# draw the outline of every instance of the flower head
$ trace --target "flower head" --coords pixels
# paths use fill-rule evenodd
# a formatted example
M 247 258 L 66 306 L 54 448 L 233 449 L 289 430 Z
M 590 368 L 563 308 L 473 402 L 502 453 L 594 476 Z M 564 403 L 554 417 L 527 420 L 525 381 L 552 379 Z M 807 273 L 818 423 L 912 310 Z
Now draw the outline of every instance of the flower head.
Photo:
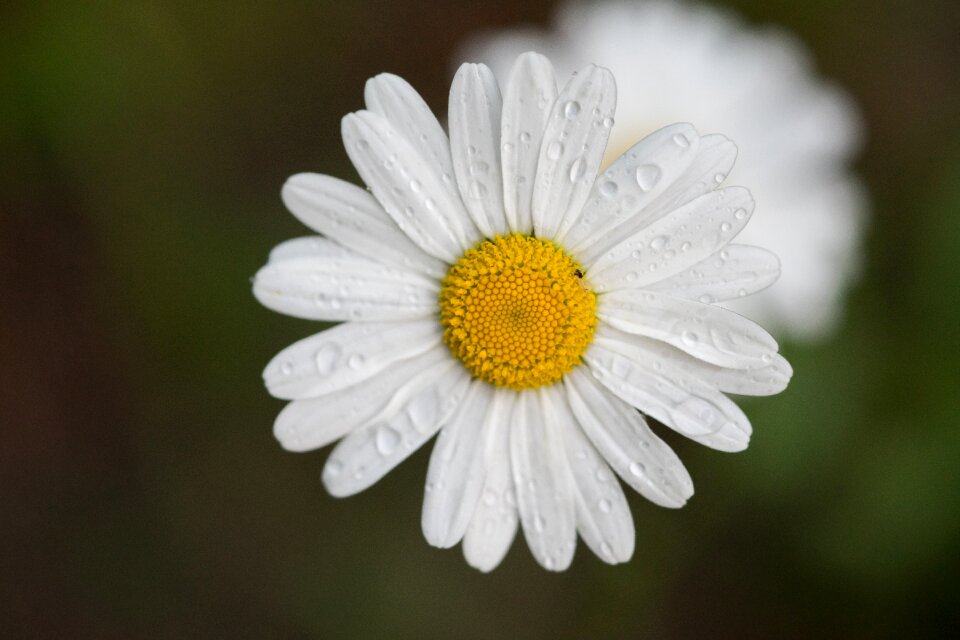
M 635 530 L 623 492 L 611 471 L 657 505 L 680 508 L 693 493 L 692 481 L 678 458 L 647 424 L 646 415 L 707 446 L 728 452 L 745 449 L 752 431 L 747 418 L 723 392 L 761 395 L 781 392 L 792 373 L 773 339 L 755 323 L 713 304 L 759 291 L 774 281 L 779 272 L 777 257 L 763 249 L 730 243 L 751 217 L 754 201 L 744 187 L 719 188 L 734 161 L 736 147 L 721 134 L 700 136 L 690 124 L 671 125 L 638 142 L 598 177 L 615 109 L 615 83 L 609 70 L 588 65 L 558 89 L 551 62 L 536 53 L 519 56 L 502 93 L 491 71 L 483 65 L 463 65 L 453 81 L 449 106 L 449 137 L 414 89 L 398 77 L 383 74 L 366 83 L 366 109 L 343 118 L 343 137 L 348 154 L 372 193 L 326 175 L 294 175 L 283 188 L 283 200 L 295 215 L 320 234 L 279 244 L 255 278 L 254 293 L 269 308 L 295 316 L 342 323 L 282 350 L 264 370 L 269 392 L 290 402 L 277 418 L 274 434 L 286 448 L 301 452 L 339 441 L 324 467 L 323 482 L 334 496 L 352 495 L 370 486 L 439 431 L 429 465 L 421 521 L 429 543 L 446 548 L 461 542 L 468 563 L 486 571 L 500 563 L 520 525 L 538 563 L 558 571 L 571 563 L 577 534 L 606 562 L 624 562 L 632 556 Z
M 723 304 L 789 332 L 796 339 L 815 339 L 828 334 L 840 315 L 845 292 L 859 271 L 861 239 L 865 218 L 863 190 L 847 166 L 861 142 L 861 123 L 858 109 L 840 88 L 818 77 L 812 69 L 809 53 L 797 39 L 780 29 L 748 29 L 731 13 L 692 3 L 657 0 L 607 0 L 599 3 L 569 2 L 560 7 L 551 31 L 511 29 L 480 36 L 465 48 L 466 57 L 487 62 L 497 74 L 508 70 L 516 54 L 533 48 L 547 53 L 560 71 L 570 71 L 584 59 L 610 68 L 618 80 L 617 121 L 608 144 L 607 161 L 612 161 L 638 139 L 679 119 L 732 136 L 740 149 L 736 167 L 728 179 L 749 185 L 762 210 L 743 234 L 740 241 L 773 249 L 783 263 L 783 276 L 777 286 L 751 298 Z

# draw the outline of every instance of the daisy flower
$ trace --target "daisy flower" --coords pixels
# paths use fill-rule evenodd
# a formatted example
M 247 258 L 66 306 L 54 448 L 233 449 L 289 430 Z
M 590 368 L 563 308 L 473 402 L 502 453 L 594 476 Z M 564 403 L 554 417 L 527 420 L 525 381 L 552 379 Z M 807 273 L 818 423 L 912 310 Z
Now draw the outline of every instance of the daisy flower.
M 646 415 L 707 446 L 723 451 L 742 451 L 750 440 L 751 424 L 725 393 L 764 395 L 783 390 L 792 372 L 770 335 L 754 323 L 713 303 L 757 292 L 778 277 L 778 258 L 764 249 L 730 243 L 750 218 L 755 204 L 747 188 L 718 188 L 734 161 L 736 146 L 722 134 L 700 136 L 691 124 L 671 124 L 639 142 L 597 176 L 613 122 L 616 87 L 611 71 L 591 65 L 574 74 L 559 91 L 552 64 L 540 54 L 520 55 L 502 92 L 489 67 L 465 63 L 453 79 L 449 102 L 449 137 L 417 92 L 397 76 L 384 74 L 367 81 L 364 110 L 347 115 L 341 123 L 346 151 L 370 192 L 327 175 L 301 174 L 291 177 L 281 192 L 288 208 L 319 236 L 294 239 L 277 246 L 255 278 L 254 294 L 267 307 L 289 315 L 341 324 L 294 344 L 273 358 L 263 374 L 271 394 L 290 401 L 275 421 L 275 435 L 286 449 L 303 452 L 339 441 L 324 466 L 322 481 L 333 496 L 347 496 L 366 489 L 439 432 L 429 463 L 422 512 L 422 530 L 429 544 L 449 548 L 462 540 L 466 561 L 484 571 L 495 568 L 520 527 L 537 561 L 548 570 L 564 570 L 573 557 L 577 533 L 600 558 L 612 564 L 630 559 L 634 545 L 633 521 L 617 477 L 657 505 L 680 508 L 694 492 L 691 479 L 680 460 L 647 424 Z
M 479 36 L 463 50 L 467 58 L 487 62 L 497 75 L 507 70 L 517 54 L 534 48 L 548 55 L 560 71 L 568 71 L 585 59 L 610 68 L 618 79 L 618 110 L 607 153 L 608 163 L 639 138 L 677 120 L 692 122 L 706 130 L 721 131 L 736 141 L 741 152 L 730 179 L 750 186 L 762 209 L 740 240 L 772 249 L 782 260 L 783 276 L 777 286 L 757 296 L 724 304 L 805 341 L 827 336 L 839 319 L 845 292 L 858 274 L 865 213 L 863 190 L 848 165 L 861 143 L 860 113 L 845 92 L 814 74 L 808 50 L 794 37 L 778 28 L 750 29 L 730 13 L 695 4 L 657 0 L 629 2 L 567 3 L 558 10 L 552 30 L 514 29 Z

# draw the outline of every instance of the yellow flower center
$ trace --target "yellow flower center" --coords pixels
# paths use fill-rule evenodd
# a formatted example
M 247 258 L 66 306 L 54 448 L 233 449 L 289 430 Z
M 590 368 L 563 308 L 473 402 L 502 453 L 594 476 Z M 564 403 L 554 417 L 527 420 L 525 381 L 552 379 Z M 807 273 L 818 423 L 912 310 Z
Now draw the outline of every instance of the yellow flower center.
M 439 300 L 445 343 L 472 374 L 492 384 L 519 390 L 552 384 L 580 363 L 582 355 L 591 341 L 596 325 L 596 296 L 587 286 L 577 263 L 551 242 L 517 234 L 486 240 L 467 252 L 452 266 L 443 282 Z

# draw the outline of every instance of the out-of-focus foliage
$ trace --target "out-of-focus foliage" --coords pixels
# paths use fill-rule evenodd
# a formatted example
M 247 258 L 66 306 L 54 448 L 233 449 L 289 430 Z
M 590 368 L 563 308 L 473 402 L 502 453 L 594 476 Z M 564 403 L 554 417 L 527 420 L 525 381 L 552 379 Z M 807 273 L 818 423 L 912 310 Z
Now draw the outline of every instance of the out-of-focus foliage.
M 809 43 L 822 70 L 848 87 L 864 108 L 869 138 L 860 166 L 875 210 L 865 273 L 838 336 L 816 347 L 782 346 L 797 373 L 786 394 L 744 403 L 757 428 L 749 451 L 732 457 L 673 439 L 694 478 L 698 495 L 678 513 L 630 498 L 639 533 L 633 562 L 612 569 L 581 550 L 570 571 L 557 576 L 541 571 L 518 543 L 500 568 L 486 577 L 466 567 L 458 552 L 430 549 L 420 535 L 419 513 L 427 451 L 422 451 L 366 493 L 342 502 L 325 495 L 318 479 L 324 454 L 283 453 L 270 435 L 279 404 L 263 391 L 258 372 L 277 350 L 319 328 L 260 309 L 250 294 L 249 278 L 276 242 L 306 232 L 282 207 L 277 193 L 286 176 L 304 169 L 355 178 L 339 142 L 339 117 L 361 106 L 364 79 L 385 69 L 406 76 L 438 111 L 445 109 L 449 56 L 462 38 L 480 28 L 547 19 L 551 3 L 358 2 L 206 3 L 159 1 L 77 3 L 43 0 L 5 5 L 0 11 L 0 492 L 2 498 L 0 626 L 14 637 L 126 638 L 141 637 L 525 637 L 933 637 L 958 624 L 960 553 L 960 82 L 956 73 L 959 13 L 954 2 L 736 2 L 751 22 L 784 24 Z

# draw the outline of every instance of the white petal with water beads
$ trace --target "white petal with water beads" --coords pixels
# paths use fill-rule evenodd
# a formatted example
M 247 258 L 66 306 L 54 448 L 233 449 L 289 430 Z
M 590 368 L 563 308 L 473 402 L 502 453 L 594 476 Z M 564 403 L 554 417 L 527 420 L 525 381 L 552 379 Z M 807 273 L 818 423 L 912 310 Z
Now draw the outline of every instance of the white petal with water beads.
M 665 371 L 655 371 L 601 344 L 595 343 L 588 350 L 585 358 L 593 376 L 618 397 L 689 438 L 714 449 L 725 451 L 740 451 L 747 447 L 752 430 L 748 419 L 736 405 L 713 387 L 697 379 Z
M 283 447 L 292 451 L 307 451 L 325 446 L 359 427 L 365 426 L 380 415 L 390 415 L 443 373 L 444 368 L 437 366 L 449 362 L 449 353 L 444 345 L 439 345 L 421 355 L 394 364 L 370 378 L 329 396 L 291 401 L 279 414 L 274 425 L 274 434 Z
M 395 266 L 413 269 L 436 278 L 442 277 L 447 270 L 443 262 L 427 254 L 399 229 L 383 208 L 369 192 L 344 181 L 322 174 L 302 173 L 289 177 L 281 192 L 285 205 L 305 225 L 363 256 Z
M 511 461 L 521 523 L 526 541 L 538 563 L 548 570 L 561 571 L 568 567 L 574 554 L 576 539 L 575 501 L 562 442 L 555 426 L 554 409 L 541 390 L 521 392 L 516 397 L 510 434 Z
M 601 320 L 620 330 L 661 340 L 697 358 L 718 366 L 746 369 L 762 368 L 771 362 L 778 349 L 777 343 L 761 326 L 731 311 L 709 304 L 673 297 L 653 291 L 626 289 L 603 294 L 598 297 L 597 314 Z
M 500 150 L 501 104 L 500 90 L 492 73 L 485 65 L 463 64 L 455 76 L 450 90 L 449 111 L 450 143 L 454 169 L 461 197 L 476 226 L 487 239 L 508 232 L 503 203 L 503 191 Z
M 672 508 L 682 507 L 693 494 L 693 482 L 682 463 L 669 446 L 653 433 L 639 413 L 632 407 L 609 393 L 585 371 L 577 369 L 564 379 L 573 411 L 587 436 L 600 453 L 626 483 L 646 498 L 659 505 Z
M 374 375 L 395 362 L 416 356 L 441 343 L 443 330 L 433 318 L 403 322 L 367 323 L 344 323 L 297 342 L 283 350 L 272 359 L 263 372 L 264 381 L 271 394 L 281 399 L 297 399 L 323 395 L 346 388 Z
M 501 128 L 501 154 L 503 175 L 504 209 L 510 231 L 527 235 L 533 232 L 532 201 L 536 170 L 546 124 L 558 93 L 553 66 L 546 57 L 535 53 L 526 53 L 517 58 L 504 92 Z
M 506 554 L 515 537 L 518 526 L 518 516 L 516 498 L 510 461 L 509 436 L 515 394 L 498 392 L 494 397 L 483 443 L 486 469 L 484 488 L 463 539 L 463 551 L 465 558 L 470 565 L 484 572 L 490 571 L 498 565 Z
M 452 360 L 435 366 L 440 370 L 437 375 L 430 375 L 433 380 L 409 400 L 399 411 L 374 419 L 372 424 L 349 434 L 338 443 L 325 464 L 322 477 L 325 486 L 332 496 L 341 497 L 355 494 L 369 487 L 422 446 L 439 430 L 457 408 L 465 393 L 469 383 L 469 375 Z
M 575 223 L 590 192 L 600 165 L 613 122 L 616 100 L 616 85 L 608 69 L 590 65 L 574 75 L 560 92 L 548 119 L 541 146 L 534 187 L 532 209 L 534 229 L 537 236 L 551 240 L 564 233 Z
M 459 198 L 453 194 L 433 168 L 399 132 L 382 116 L 368 111 L 360 111 L 343 117 L 342 133 L 346 150 L 355 167 L 374 195 L 400 229 L 428 254 L 450 263 L 455 262 L 463 251 L 475 244 L 481 237 Z
M 491 403 L 495 394 L 492 386 L 474 378 L 457 411 L 441 431 L 432 451 L 426 481 L 421 523 L 425 539 L 433 546 L 447 548 L 457 544 L 463 537 L 484 485 L 486 469 L 484 462 L 483 434 L 491 412 Z

